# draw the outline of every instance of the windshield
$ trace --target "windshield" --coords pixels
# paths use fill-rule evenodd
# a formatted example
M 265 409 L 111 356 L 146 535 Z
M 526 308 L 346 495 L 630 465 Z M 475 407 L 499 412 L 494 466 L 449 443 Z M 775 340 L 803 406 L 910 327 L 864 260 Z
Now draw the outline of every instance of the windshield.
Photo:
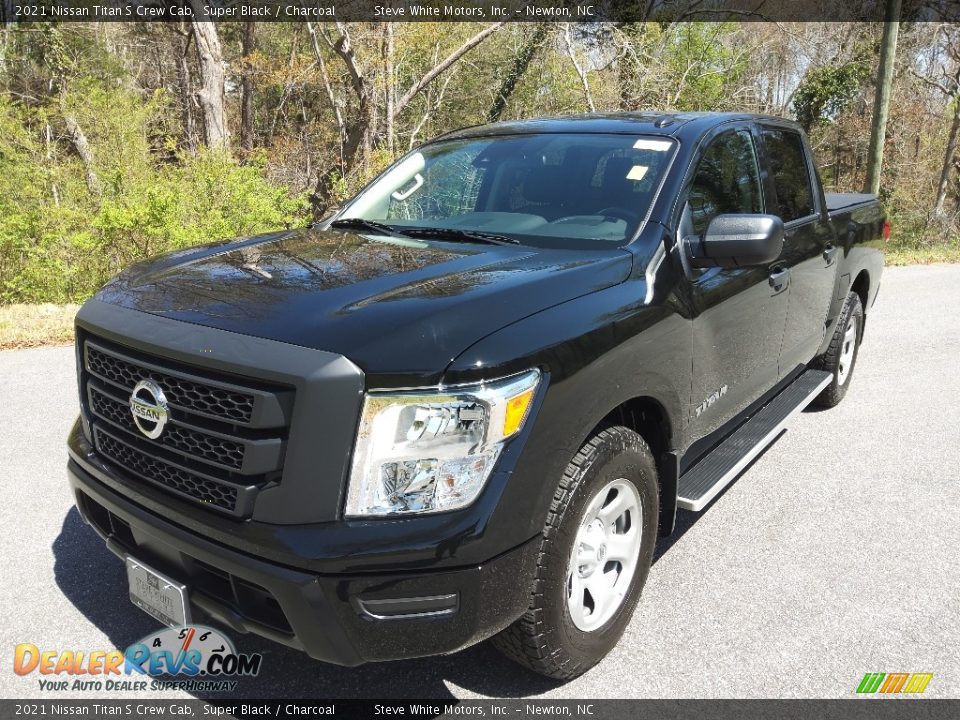
M 529 244 L 553 247 L 618 246 L 631 238 L 647 215 L 676 146 L 668 138 L 594 134 L 539 134 L 460 139 L 433 143 L 408 154 L 357 197 L 339 218 L 376 221 L 404 233 L 404 228 L 428 228 L 496 234 Z

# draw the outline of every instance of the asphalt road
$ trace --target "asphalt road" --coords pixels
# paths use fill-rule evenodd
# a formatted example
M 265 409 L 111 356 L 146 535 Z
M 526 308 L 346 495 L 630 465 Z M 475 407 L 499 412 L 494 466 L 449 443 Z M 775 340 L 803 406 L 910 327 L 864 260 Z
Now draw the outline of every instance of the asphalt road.
M 250 635 L 235 637 L 239 649 L 265 654 L 261 676 L 243 682 L 237 692 L 248 697 L 680 697 L 851 697 L 864 672 L 933 672 L 926 696 L 960 698 L 960 343 L 960 265 L 887 269 L 848 396 L 837 409 L 803 413 L 793 426 L 702 514 L 680 513 L 678 533 L 662 544 L 637 613 L 617 649 L 600 665 L 576 681 L 560 685 L 525 673 L 484 644 L 449 657 L 346 669 L 326 665 Z M 64 440 L 77 409 L 72 348 L 51 348 L 0 353 L 0 698 L 42 697 L 36 674 L 23 678 L 12 673 L 13 645 L 28 641 L 45 649 L 122 649 L 156 628 L 155 622 L 128 603 L 122 566 L 73 510 L 64 477 Z

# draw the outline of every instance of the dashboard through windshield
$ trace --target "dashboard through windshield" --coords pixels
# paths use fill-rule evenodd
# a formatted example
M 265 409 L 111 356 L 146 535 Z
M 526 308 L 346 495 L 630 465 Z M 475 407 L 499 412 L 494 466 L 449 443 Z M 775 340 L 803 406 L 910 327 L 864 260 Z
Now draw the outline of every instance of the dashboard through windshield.
M 464 231 L 504 236 L 527 244 L 551 247 L 615 247 L 629 241 L 646 218 L 677 146 L 671 138 L 620 134 L 558 134 L 546 133 L 447 140 L 429 144 L 406 155 L 359 195 L 338 218 L 373 221 L 393 228 L 401 235 L 406 228 Z

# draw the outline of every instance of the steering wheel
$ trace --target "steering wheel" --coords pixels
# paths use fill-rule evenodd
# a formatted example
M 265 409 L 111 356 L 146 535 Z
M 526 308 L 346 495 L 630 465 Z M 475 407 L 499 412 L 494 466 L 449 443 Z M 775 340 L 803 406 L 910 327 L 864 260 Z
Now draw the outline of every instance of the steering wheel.
M 613 217 L 618 218 L 630 223 L 639 221 L 640 218 L 639 214 L 621 207 L 608 207 L 600 210 L 595 214 L 607 217 Z

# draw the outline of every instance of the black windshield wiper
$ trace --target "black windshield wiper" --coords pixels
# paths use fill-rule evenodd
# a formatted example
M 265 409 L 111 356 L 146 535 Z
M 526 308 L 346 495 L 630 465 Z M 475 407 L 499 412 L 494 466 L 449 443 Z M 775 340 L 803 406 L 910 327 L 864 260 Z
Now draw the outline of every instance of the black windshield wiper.
M 403 233 L 409 237 L 431 239 L 486 243 L 500 245 L 512 245 L 519 244 L 519 240 L 507 236 L 480 231 L 456 229 L 417 227 L 411 228 L 405 227 Z
M 389 225 L 375 221 L 367 220 L 360 218 L 344 218 L 332 222 L 329 227 L 340 229 L 365 230 L 390 235 L 404 236 L 408 233 L 400 231 Z

